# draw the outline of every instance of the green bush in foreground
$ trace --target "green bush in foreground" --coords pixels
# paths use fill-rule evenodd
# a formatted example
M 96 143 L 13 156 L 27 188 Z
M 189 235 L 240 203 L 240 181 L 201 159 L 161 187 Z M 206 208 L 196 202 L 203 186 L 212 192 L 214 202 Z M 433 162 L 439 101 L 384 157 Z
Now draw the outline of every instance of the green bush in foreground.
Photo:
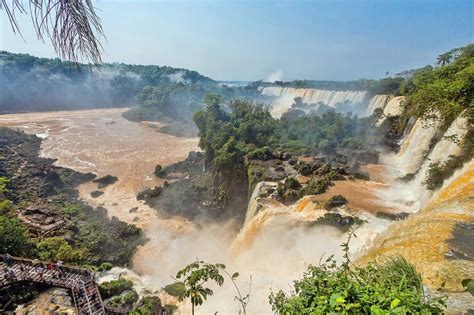
M 154 314 L 163 309 L 162 306 L 160 298 L 157 296 L 146 296 L 142 298 L 138 304 L 138 306 L 133 309 L 129 314 L 130 315 L 141 315 Z
M 278 314 L 389 314 L 442 314 L 445 302 L 441 299 L 428 301 L 424 294 L 422 280 L 415 267 L 402 258 L 391 258 L 382 263 L 371 263 L 362 268 L 348 269 L 349 261 L 339 266 L 331 256 L 326 262 L 318 266 L 309 266 L 302 279 L 294 281 L 294 292 L 288 295 L 282 291 L 271 294 L 269 298 L 273 310 Z

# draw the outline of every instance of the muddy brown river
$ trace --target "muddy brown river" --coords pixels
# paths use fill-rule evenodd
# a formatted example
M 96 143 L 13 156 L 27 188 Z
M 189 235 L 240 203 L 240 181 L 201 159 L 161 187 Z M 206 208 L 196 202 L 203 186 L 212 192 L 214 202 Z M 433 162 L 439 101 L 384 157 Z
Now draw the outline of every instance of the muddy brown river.
M 102 176 L 109 174 L 119 177 L 118 182 L 106 188 L 103 195 L 97 198 L 92 198 L 90 192 L 97 190 L 97 184 L 90 182 L 79 187 L 81 197 L 94 206 L 102 205 L 109 210 L 109 216 L 116 216 L 121 220 L 144 227 L 150 221 L 150 217 L 155 215 L 155 211 L 143 204 L 136 201 L 136 194 L 145 188 L 152 187 L 162 182 L 153 175 L 154 168 L 158 164 L 167 165 L 185 159 L 190 151 L 198 150 L 198 138 L 186 138 L 176 137 L 157 132 L 156 128 L 159 124 L 146 122 L 140 123 L 127 121 L 120 115 L 127 109 L 105 109 L 0 115 L 0 125 L 21 129 L 30 134 L 35 134 L 44 139 L 41 148 L 41 156 L 56 159 L 56 165 L 73 169 L 82 172 L 89 172 Z M 138 211 L 130 213 L 129 209 L 139 207 Z

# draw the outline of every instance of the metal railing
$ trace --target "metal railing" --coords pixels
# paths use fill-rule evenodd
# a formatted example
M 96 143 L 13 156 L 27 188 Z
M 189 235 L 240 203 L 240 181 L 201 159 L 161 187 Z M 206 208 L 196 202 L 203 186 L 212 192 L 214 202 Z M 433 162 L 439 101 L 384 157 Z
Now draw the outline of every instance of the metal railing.
M 4 288 L 18 282 L 30 282 L 41 283 L 64 288 L 71 290 L 75 307 L 79 314 L 106 314 L 103 302 L 100 295 L 97 285 L 95 281 L 93 272 L 84 268 L 77 267 L 69 265 L 62 265 L 58 267 L 51 262 L 48 262 L 18 257 L 11 257 L 7 263 L 5 255 L 0 255 L 3 274 L 0 274 L 0 288 Z M 47 268 L 48 264 L 54 268 Z

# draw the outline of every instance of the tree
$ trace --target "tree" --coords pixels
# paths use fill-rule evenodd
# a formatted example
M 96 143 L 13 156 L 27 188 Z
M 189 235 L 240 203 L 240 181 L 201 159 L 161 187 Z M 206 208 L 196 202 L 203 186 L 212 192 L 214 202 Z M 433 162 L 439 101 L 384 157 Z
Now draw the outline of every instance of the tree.
M 42 40 L 46 37 L 48 37 L 60 58 L 67 59 L 77 63 L 82 59 L 88 60 L 95 64 L 101 64 L 101 53 L 102 47 L 98 38 L 105 37 L 101 24 L 100 18 L 96 15 L 94 7 L 91 0 L 77 0 L 73 1 L 67 0 L 27 0 L 32 21 L 38 38 Z M 21 35 L 20 29 L 17 19 L 17 13 L 23 14 L 27 14 L 23 0 L 11 0 L 11 3 L 7 3 L 7 0 L 0 0 L 0 10 L 3 10 L 9 19 L 13 32 Z
M 4 215 L 0 215 L 0 254 L 9 253 L 15 255 L 22 255 L 29 251 L 31 247 L 31 243 L 30 239 L 28 235 L 28 230 L 18 219 L 14 218 L 10 218 Z
M 203 261 L 195 261 L 178 272 L 176 276 L 177 279 L 184 278 L 183 282 L 185 286 L 185 289 L 178 298 L 180 302 L 189 297 L 192 305 L 192 314 L 194 315 L 194 310 L 195 306 L 201 305 L 208 296 L 213 295 L 213 291 L 211 289 L 203 286 L 210 280 L 213 280 L 218 286 L 222 286 L 224 282 L 224 277 L 219 273 L 220 269 L 224 269 L 226 265 L 220 264 L 210 264 Z
M 50 237 L 42 241 L 37 244 L 38 251 L 38 255 L 42 260 L 51 261 L 60 260 L 68 262 L 75 263 L 82 261 L 86 255 L 85 250 L 81 249 L 74 250 L 71 246 L 67 241 L 60 237 Z
M 453 59 L 453 55 L 452 51 L 450 51 L 445 53 L 444 53 L 438 56 L 437 59 L 437 64 L 441 66 L 444 66 L 450 64 Z
M 223 113 L 221 107 L 221 103 L 222 105 L 224 98 L 220 95 L 211 93 L 207 93 L 203 101 L 204 103 L 207 107 L 207 111 L 211 116 L 212 118 L 217 119 L 222 119 L 223 117 Z
M 239 276 L 238 272 L 231 274 L 225 269 L 225 265 L 220 263 L 212 264 L 201 261 L 198 260 L 188 265 L 178 272 L 176 277 L 177 279 L 184 278 L 184 279 L 180 284 L 185 285 L 177 300 L 182 301 L 187 298 L 191 298 L 192 310 L 193 315 L 195 306 L 201 305 L 208 296 L 213 295 L 213 291 L 210 289 L 203 286 L 210 280 L 213 280 L 218 286 L 222 286 L 224 282 L 224 277 L 219 273 L 222 272 L 232 281 L 238 295 L 234 297 L 239 303 L 242 308 L 243 314 L 246 314 L 246 307 L 250 299 L 251 281 L 251 276 L 250 280 L 248 293 L 244 296 L 235 281 Z

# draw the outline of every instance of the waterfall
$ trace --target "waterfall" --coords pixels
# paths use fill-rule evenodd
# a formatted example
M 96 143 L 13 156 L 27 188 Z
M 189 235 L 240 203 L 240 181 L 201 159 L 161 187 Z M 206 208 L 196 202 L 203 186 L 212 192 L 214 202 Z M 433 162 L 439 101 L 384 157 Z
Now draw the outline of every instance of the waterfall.
M 429 144 L 437 131 L 433 124 L 426 128 L 422 128 L 422 123 L 420 119 L 415 123 L 413 128 L 402 144 L 402 148 L 398 156 L 392 157 L 392 165 L 402 172 L 400 175 L 412 173 L 416 173 L 413 179 L 408 182 L 401 181 L 395 182 L 390 189 L 379 191 L 379 196 L 385 201 L 386 205 L 394 208 L 398 208 L 404 211 L 417 211 L 423 207 L 432 195 L 432 191 L 426 189 L 423 183 L 427 175 L 427 172 L 431 163 L 440 163 L 448 160 L 451 155 L 455 156 L 459 155 L 461 149 L 459 145 L 451 139 L 454 135 L 460 140 L 468 133 L 468 120 L 466 116 L 461 113 L 453 122 L 440 140 L 436 144 L 426 157 L 424 157 L 429 149 Z
M 373 96 L 368 105 L 365 114 L 365 116 L 371 116 L 375 109 L 380 108 L 384 109 L 387 103 L 391 100 L 392 96 L 390 95 L 377 95 Z
M 273 98 L 271 112 L 273 116 L 278 118 L 289 109 L 290 109 L 295 97 L 301 97 L 303 102 L 303 103 L 312 104 L 316 110 L 320 102 L 328 106 L 335 108 L 337 104 L 347 102 L 353 107 L 363 103 L 366 96 L 366 91 L 342 91 L 326 90 L 299 88 L 277 87 L 265 87 L 261 89 L 262 96 L 263 95 Z
M 424 158 L 429 150 L 432 139 L 434 138 L 438 130 L 439 122 L 436 120 L 430 120 L 426 121 L 422 119 L 417 119 L 411 130 L 404 139 L 402 139 L 401 145 L 398 154 L 389 156 L 383 160 L 384 164 L 392 165 L 399 178 L 409 174 L 415 173 L 420 167 L 423 162 Z
M 259 211 L 263 206 L 262 201 L 265 199 L 260 198 L 260 194 L 262 193 L 263 189 L 270 188 L 270 187 L 275 189 L 276 187 L 276 183 L 272 182 L 263 182 L 265 181 L 257 183 L 257 184 L 254 189 L 250 198 L 247 208 L 246 216 L 244 225 L 248 223 L 251 219 L 257 215 Z
M 385 116 L 399 116 L 402 112 L 402 107 L 405 97 L 401 96 L 394 97 L 393 95 L 375 95 L 368 102 L 367 91 L 347 91 L 325 90 L 306 88 L 272 87 L 261 88 L 262 95 L 272 98 L 271 106 L 272 104 L 271 112 L 274 117 L 279 118 L 283 114 L 290 109 L 296 97 L 301 97 L 303 103 L 308 104 L 317 109 L 321 103 L 336 109 L 338 104 L 342 104 L 347 103 L 354 113 L 362 114 L 362 116 L 369 116 L 378 108 L 383 108 Z M 365 108 L 361 113 L 361 108 Z
M 403 105 L 405 101 L 405 96 L 398 96 L 390 99 L 390 101 L 386 104 L 382 113 L 386 116 L 400 116 L 402 113 L 403 109 Z

